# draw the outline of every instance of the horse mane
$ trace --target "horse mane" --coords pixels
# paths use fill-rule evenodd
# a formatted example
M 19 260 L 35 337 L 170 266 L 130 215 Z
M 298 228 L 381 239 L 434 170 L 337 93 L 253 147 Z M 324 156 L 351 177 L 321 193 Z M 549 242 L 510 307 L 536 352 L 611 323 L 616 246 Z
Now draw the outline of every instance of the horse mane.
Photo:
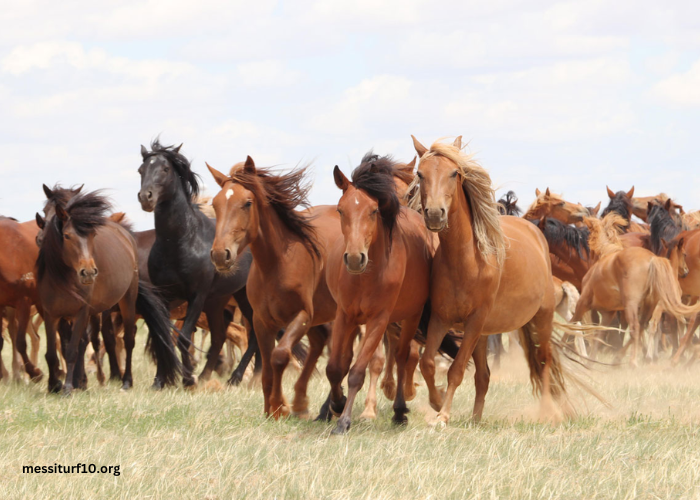
M 608 205 L 601 214 L 601 219 L 611 213 L 616 213 L 627 221 L 629 222 L 631 218 L 632 208 L 632 201 L 626 197 L 626 193 L 623 191 L 618 191 L 615 195 L 615 197 L 611 199 Z
M 501 215 L 508 215 L 519 216 L 522 214 L 522 210 L 517 206 L 518 198 L 514 191 L 511 190 L 506 193 L 505 197 L 498 200 L 498 210 Z
M 577 227 L 566 224 L 554 218 L 545 217 L 543 227 L 540 227 L 550 247 L 555 245 L 562 244 L 566 246 L 571 250 L 575 250 L 580 258 L 590 258 L 590 249 L 589 242 L 590 232 L 588 228 L 584 227 Z M 528 219 L 532 222 L 539 225 L 541 219 Z
M 584 222 L 590 231 L 589 244 L 591 251 L 595 253 L 598 258 L 622 250 L 623 246 L 619 238 L 620 230 L 629 226 L 629 221 L 617 213 L 613 212 L 600 219 L 592 217 L 584 217 Z
M 19 221 L 15 218 L 7 216 L 1 215 L 0 216 L 0 220 L 10 220 L 12 221 L 17 222 Z
M 682 216 L 683 222 L 689 231 L 690 230 L 700 228 L 700 210 L 686 213 Z
M 59 287 L 69 289 L 72 282 L 71 278 L 74 273 L 73 269 L 63 261 L 63 221 L 55 215 L 46 225 L 44 232 L 44 236 L 36 264 L 37 270 L 37 276 L 40 282 L 49 273 Z M 109 201 L 98 191 L 75 195 L 70 199 L 64 208 L 74 229 L 80 236 L 86 237 L 108 222 L 106 214 L 112 207 Z
M 151 151 L 144 156 L 144 160 L 150 157 L 160 155 L 164 156 L 172 166 L 180 179 L 182 187 L 188 199 L 192 201 L 196 199 L 200 192 L 199 179 L 199 175 L 192 171 L 189 160 L 179 152 L 179 148 L 173 145 L 167 146 L 161 145 L 157 137 L 151 144 Z
M 312 254 L 320 258 L 321 254 L 318 245 L 316 231 L 312 224 L 310 217 L 296 210 L 297 207 L 308 208 L 310 205 L 308 201 L 308 194 L 312 186 L 305 177 L 307 166 L 302 167 L 285 174 L 278 174 L 267 168 L 256 168 L 255 173 L 250 173 L 236 165 L 230 171 L 229 176 L 232 181 L 241 185 L 246 189 L 254 193 L 256 199 L 268 204 L 273 208 L 282 222 L 291 232 L 299 237 Z
M 391 248 L 392 237 L 401 206 L 396 191 L 394 176 L 399 177 L 397 164 L 390 155 L 382 156 L 376 155 L 371 150 L 364 155 L 359 166 L 354 169 L 351 176 L 353 186 L 366 192 L 371 196 L 377 199 L 381 219 L 388 236 L 388 248 Z
M 671 243 L 682 230 L 677 224 L 672 215 L 667 211 L 663 205 L 657 204 L 653 204 L 648 214 L 648 219 L 651 231 L 650 236 L 651 251 L 656 255 L 660 255 L 664 249 L 663 240 L 667 244 Z
M 46 200 L 44 207 L 44 211 L 49 204 L 50 203 L 59 204 L 64 207 L 74 197 L 80 193 L 82 186 L 73 186 L 66 188 L 63 187 L 59 184 L 55 184 L 51 190 L 52 194 L 51 198 Z
M 462 178 L 462 186 L 471 210 L 473 229 L 479 251 L 485 256 L 494 254 L 500 268 L 505 260 L 506 248 L 506 241 L 500 225 L 500 214 L 489 174 L 473 157 L 454 145 L 436 141 L 431 145 L 430 150 L 423 155 L 422 159 L 439 156 L 449 159 L 457 165 Z

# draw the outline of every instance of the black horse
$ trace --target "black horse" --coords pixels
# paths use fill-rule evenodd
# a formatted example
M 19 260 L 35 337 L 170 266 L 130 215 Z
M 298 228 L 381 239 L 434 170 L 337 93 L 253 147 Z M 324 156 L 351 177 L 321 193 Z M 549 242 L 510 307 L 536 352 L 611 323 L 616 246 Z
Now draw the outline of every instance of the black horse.
M 225 338 L 225 333 L 231 318 L 223 313 L 228 302 L 232 295 L 251 326 L 252 310 L 246 295 L 246 282 L 252 260 L 249 250 L 238 256 L 236 269 L 226 276 L 217 273 L 210 259 L 210 251 L 215 234 L 215 225 L 198 207 L 194 202 L 199 192 L 199 177 L 191 170 L 190 163 L 185 156 L 179 153 L 180 147 L 163 146 L 156 139 L 151 145 L 151 152 L 141 145 L 143 162 L 138 170 L 141 176 L 141 187 L 138 197 L 143 210 L 155 213 L 155 238 L 148 260 L 148 275 L 168 303 L 174 307 L 186 301 L 188 305 L 183 327 L 178 338 L 183 364 L 183 385 L 188 386 L 194 385 L 193 369 L 188 350 L 197 319 L 204 312 L 211 330 L 211 344 L 200 380 L 207 380 L 215 369 Z M 163 384 L 161 373 L 156 373 L 154 388 L 160 388 Z M 249 339 L 256 339 L 252 331 Z

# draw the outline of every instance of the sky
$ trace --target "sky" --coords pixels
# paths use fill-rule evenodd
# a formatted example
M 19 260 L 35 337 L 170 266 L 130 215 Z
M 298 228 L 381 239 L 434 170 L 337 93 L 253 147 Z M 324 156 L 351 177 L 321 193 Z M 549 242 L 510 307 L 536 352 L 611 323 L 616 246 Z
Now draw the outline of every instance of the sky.
M 159 135 L 163 143 L 180 144 L 211 195 L 218 192 L 204 161 L 222 171 L 250 155 L 258 165 L 289 169 L 311 160 L 311 204 L 336 204 L 340 193 L 331 179 L 334 164 L 348 175 L 368 149 L 408 161 L 414 156 L 411 133 L 427 146 L 438 138 L 462 135 L 477 158 L 489 170 L 499 193 L 514 189 L 524 208 L 534 199 L 535 188 L 549 188 L 572 202 L 607 204 L 606 184 L 614 191 L 634 189 L 639 196 L 666 192 L 687 209 L 700 209 L 700 2 L 638 0 L 553 2 L 549 1 L 324 1 L 150 0 L 0 2 L 0 213 L 28 221 L 43 205 L 42 184 L 85 185 L 87 190 L 106 189 L 118 210 L 125 211 L 139 230 L 153 227 L 153 215 L 143 212 L 138 204 L 140 148 Z

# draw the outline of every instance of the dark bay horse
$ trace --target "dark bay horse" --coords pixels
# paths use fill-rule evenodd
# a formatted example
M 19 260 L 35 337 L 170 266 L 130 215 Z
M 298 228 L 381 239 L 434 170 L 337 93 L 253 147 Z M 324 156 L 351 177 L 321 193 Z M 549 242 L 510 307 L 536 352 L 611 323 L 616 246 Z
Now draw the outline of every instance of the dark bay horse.
M 11 336 L 14 360 L 14 350 L 20 354 L 25 370 L 32 380 L 39 381 L 42 377 L 42 371 L 33 364 L 27 354 L 26 345 L 26 333 L 32 305 L 38 305 L 38 297 L 35 272 L 34 268 L 39 252 L 35 239 L 39 229 L 35 221 L 20 223 L 11 218 L 0 216 L 0 240 L 3 246 L 0 256 L 0 306 L 9 306 L 16 309 L 15 317 L 17 321 L 16 333 Z
M 421 200 L 426 226 L 439 235 L 440 244 L 433 260 L 430 289 L 432 310 L 425 351 L 421 359 L 421 370 L 429 390 L 431 406 L 438 411 L 437 422 L 447 423 L 450 417 L 452 402 L 456 389 L 462 382 L 468 359 L 482 335 L 496 334 L 520 329 L 521 342 L 530 368 L 531 380 L 536 390 L 542 393 L 542 415 L 547 418 L 553 397 L 560 402 L 566 412 L 572 411 L 566 399 L 565 377 L 570 376 L 560 363 L 558 348 L 551 340 L 555 304 L 548 244 L 540 231 L 524 219 L 499 215 L 490 177 L 487 172 L 470 157 L 462 152 L 460 137 L 453 144 L 435 143 L 429 149 L 413 138 L 415 148 L 420 159 L 418 171 Z M 436 389 L 434 359 L 437 347 L 452 325 L 462 325 L 464 336 L 459 352 L 448 373 L 448 387 L 445 397 Z M 488 388 L 488 379 L 481 382 Z
M 343 403 L 341 383 L 348 371 L 348 397 L 333 434 L 343 434 L 349 430 L 354 399 L 363 384 L 367 367 L 390 322 L 401 321 L 401 332 L 396 353 L 397 373 L 397 386 L 393 420 L 398 423 L 406 422 L 405 384 L 404 379 L 411 341 L 414 337 L 427 299 L 433 241 L 418 213 L 400 205 L 393 180 L 395 164 L 390 158 L 367 154 L 352 175 L 352 182 L 345 177 L 336 165 L 334 172 L 335 183 L 343 192 L 336 208 L 340 216 L 343 238 L 338 238 L 330 248 L 326 274 L 329 288 L 338 305 L 332 332 L 331 355 L 326 371 L 331 387 L 331 401 L 335 407 Z M 366 323 L 366 335 L 358 357 L 351 369 L 352 347 L 357 327 Z
M 250 252 L 244 252 L 237 258 L 235 271 L 227 274 L 217 273 L 210 257 L 211 248 L 215 235 L 215 224 L 198 207 L 194 202 L 199 192 L 199 180 L 186 157 L 179 152 L 180 147 L 163 146 L 156 139 L 151 146 L 151 152 L 141 146 L 142 163 L 138 170 L 141 177 L 141 187 L 138 198 L 144 211 L 155 213 L 155 240 L 148 259 L 148 270 L 151 281 L 172 308 L 187 301 L 187 312 L 178 342 L 183 362 L 183 385 L 194 386 L 193 368 L 188 349 L 192 343 L 192 334 L 201 313 L 205 312 L 211 331 L 211 344 L 200 380 L 208 380 L 217 364 L 230 318 L 225 316 L 224 311 L 231 296 L 236 300 L 245 318 L 253 325 L 253 312 L 246 296 L 246 283 L 252 259 Z M 158 373 L 154 382 L 155 389 L 162 385 L 162 381 Z
M 212 199 L 216 215 L 216 234 L 211 247 L 211 259 L 220 275 L 227 276 L 235 271 L 236 259 L 250 248 L 253 258 L 247 284 L 248 295 L 254 311 L 253 320 L 262 355 L 263 371 L 264 412 L 276 418 L 287 415 L 291 412 L 282 392 L 282 376 L 290 360 L 292 349 L 304 335 L 308 336 L 310 344 L 309 354 L 295 387 L 295 395 L 291 408 L 292 414 L 305 416 L 308 412 L 307 385 L 328 337 L 327 329 L 321 326 L 335 318 L 336 304 L 327 287 L 324 270 L 327 265 L 327 246 L 340 236 L 340 224 L 333 206 L 320 206 L 297 212 L 296 207 L 307 207 L 308 184 L 304 182 L 305 169 L 301 168 L 286 174 L 276 174 L 268 169 L 258 168 L 250 156 L 244 163 L 235 165 L 228 176 L 207 165 L 221 191 Z M 275 337 L 282 327 L 286 330 L 276 347 Z
M 57 376 L 58 362 L 56 351 L 56 329 L 60 319 L 72 320 L 73 326 L 66 356 L 67 369 L 64 393 L 69 395 L 74 385 L 74 371 L 81 371 L 84 360 L 85 332 L 90 316 L 109 310 L 117 303 L 124 320 L 127 359 L 122 388 L 127 389 L 133 385 L 131 370 L 131 356 L 134 345 L 136 308 L 137 304 L 149 329 L 149 349 L 157 364 L 164 383 L 173 384 L 180 367 L 170 340 L 170 325 L 167 312 L 148 286 L 139 280 L 135 243 L 129 231 L 104 217 L 111 205 L 98 193 L 87 193 L 73 196 L 65 206 L 59 203 L 54 206 L 55 215 L 47 224 L 37 213 L 37 221 L 44 231 L 36 267 L 39 295 L 46 327 L 47 339 L 46 359 L 49 366 L 49 391 L 58 392 L 62 385 Z

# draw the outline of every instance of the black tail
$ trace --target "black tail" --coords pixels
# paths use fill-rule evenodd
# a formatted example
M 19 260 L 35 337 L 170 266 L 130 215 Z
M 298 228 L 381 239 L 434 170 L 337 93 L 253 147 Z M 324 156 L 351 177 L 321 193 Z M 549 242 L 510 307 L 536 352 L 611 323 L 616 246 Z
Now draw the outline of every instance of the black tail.
M 459 349 L 459 345 L 456 340 L 461 340 L 461 338 L 450 331 L 445 336 L 440 346 L 439 351 L 440 353 L 448 356 L 453 359 L 455 359 Z M 428 331 L 428 327 L 431 315 L 431 304 L 429 299 L 424 307 L 415 338 L 420 342 L 424 344 L 426 340 Z
M 138 286 L 138 295 L 136 304 L 137 312 L 144 318 L 149 331 L 147 348 L 157 365 L 157 371 L 162 383 L 169 385 L 175 385 L 177 375 L 182 374 L 182 366 L 176 352 L 170 335 L 171 327 L 169 312 L 162 301 L 158 298 L 153 289 L 148 283 L 140 280 Z

